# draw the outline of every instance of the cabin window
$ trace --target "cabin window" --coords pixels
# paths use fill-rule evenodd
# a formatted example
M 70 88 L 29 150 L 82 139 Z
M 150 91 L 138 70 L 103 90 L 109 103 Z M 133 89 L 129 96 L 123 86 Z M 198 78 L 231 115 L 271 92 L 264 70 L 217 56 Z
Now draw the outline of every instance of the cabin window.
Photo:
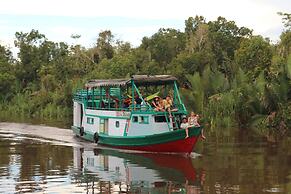
M 164 116 L 155 116 L 154 120 L 156 120 L 154 121 L 158 123 L 167 122 L 166 117 Z
M 119 128 L 120 124 L 119 121 L 116 121 L 115 124 L 116 128 Z
M 91 167 L 94 167 L 94 158 L 87 158 L 87 165 Z
M 94 118 L 88 117 L 87 118 L 87 123 L 90 124 L 94 124 Z
M 101 118 L 100 119 L 100 132 L 103 132 L 104 134 L 105 130 L 105 120 Z
M 138 122 L 138 116 L 133 116 L 132 121 L 134 122 Z
M 149 117 L 147 116 L 141 116 L 140 119 L 140 123 L 143 124 L 149 124 Z

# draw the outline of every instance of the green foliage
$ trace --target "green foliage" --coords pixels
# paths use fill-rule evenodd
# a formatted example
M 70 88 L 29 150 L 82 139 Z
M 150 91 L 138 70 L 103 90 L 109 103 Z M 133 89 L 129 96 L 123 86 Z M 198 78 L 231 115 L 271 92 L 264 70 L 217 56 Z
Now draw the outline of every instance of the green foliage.
M 167 72 L 168 68 L 169 65 L 173 58 L 177 56 L 179 52 L 181 52 L 185 47 L 185 38 L 184 33 L 177 31 L 179 30 L 171 29 L 160 29 L 157 34 L 156 32 L 151 38 L 144 38 L 140 47 L 150 52 L 151 60 L 153 60 L 157 62 L 160 66 L 161 71 L 166 72 Z
M 105 59 L 109 59 L 113 58 L 114 53 L 113 44 L 112 46 L 114 37 L 109 29 L 104 31 L 100 32 L 97 41 L 97 45 L 98 57 L 100 60 Z
M 14 69 L 12 65 L 12 59 L 11 52 L 7 49 L 4 46 L 3 48 L 0 44 L 0 92 L 1 90 L 0 96 L 0 100 L 10 98 L 13 92 L 14 91 L 12 91 L 15 78 L 14 71 Z
M 270 137 L 275 134 L 284 134 L 290 129 L 291 68 L 291 33 L 289 27 L 289 14 L 281 14 L 286 27 L 285 31 L 281 34 L 279 43 L 274 45 L 260 36 L 252 36 L 252 30 L 245 27 L 238 27 L 234 21 L 229 21 L 222 17 L 218 17 L 216 21 L 207 21 L 203 16 L 189 17 L 185 22 L 185 32 L 169 28 L 161 29 L 150 37 L 144 37 L 140 46 L 134 48 L 127 42 L 116 40 L 110 30 L 101 31 L 93 48 L 85 48 L 80 45 L 68 45 L 62 42 L 58 43 L 50 41 L 35 29 L 28 33 L 16 32 L 15 45 L 19 50 L 17 59 L 13 59 L 11 51 L 4 47 L 0 46 L 0 115 L 9 115 L 17 117 L 26 117 L 67 120 L 71 120 L 72 110 L 72 93 L 83 87 L 84 83 L 90 79 L 104 79 L 128 77 L 134 74 L 171 74 L 177 76 L 182 97 L 189 109 L 201 114 L 204 122 L 210 124 L 212 129 L 220 129 L 235 126 L 256 128 L 255 132 Z M 72 35 L 72 39 L 78 39 L 80 35 Z
M 271 65 L 272 53 L 271 47 L 269 43 L 261 37 L 260 36 L 257 36 L 253 37 L 249 38 L 251 39 L 246 39 L 242 40 L 239 46 L 235 53 L 235 61 L 239 67 L 241 67 L 246 71 L 250 71 L 254 76 L 255 77 L 262 71 L 266 69 Z
M 290 30 L 291 28 L 291 14 L 290 13 L 286 13 L 278 12 L 278 15 L 282 16 L 282 20 L 284 24 L 284 26 L 288 29 L 286 30 Z

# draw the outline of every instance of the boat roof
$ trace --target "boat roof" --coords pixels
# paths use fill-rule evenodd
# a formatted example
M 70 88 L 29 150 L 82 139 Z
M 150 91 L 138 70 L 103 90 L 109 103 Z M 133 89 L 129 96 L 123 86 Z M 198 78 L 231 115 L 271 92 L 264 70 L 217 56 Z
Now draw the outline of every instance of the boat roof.
M 96 87 L 118 86 L 117 87 L 128 85 L 133 81 L 137 86 L 148 85 L 157 85 L 168 84 L 172 83 L 177 80 L 177 78 L 173 76 L 169 75 L 135 75 L 128 79 L 106 79 L 108 80 L 103 79 L 99 80 L 91 80 L 86 83 L 85 86 L 89 88 Z

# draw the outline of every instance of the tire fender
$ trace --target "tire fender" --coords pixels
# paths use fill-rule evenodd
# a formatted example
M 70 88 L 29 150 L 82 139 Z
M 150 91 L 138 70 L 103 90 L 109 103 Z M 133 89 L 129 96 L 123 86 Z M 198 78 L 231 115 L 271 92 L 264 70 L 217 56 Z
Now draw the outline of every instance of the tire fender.
M 94 135 L 94 142 L 97 143 L 98 143 L 99 137 L 98 133 L 96 132 Z
M 80 136 L 83 136 L 84 134 L 84 127 L 81 127 L 80 130 Z

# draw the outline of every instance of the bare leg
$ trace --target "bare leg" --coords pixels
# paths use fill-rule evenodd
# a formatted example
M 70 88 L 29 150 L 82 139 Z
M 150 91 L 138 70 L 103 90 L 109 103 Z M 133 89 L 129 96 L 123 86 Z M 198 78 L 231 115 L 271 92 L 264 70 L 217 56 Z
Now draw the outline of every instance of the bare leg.
M 202 128 L 201 133 L 201 137 L 202 139 L 206 139 L 205 135 L 204 137 L 204 132 Z
M 185 139 L 189 137 L 188 131 L 188 127 L 186 128 L 185 129 L 186 135 Z

